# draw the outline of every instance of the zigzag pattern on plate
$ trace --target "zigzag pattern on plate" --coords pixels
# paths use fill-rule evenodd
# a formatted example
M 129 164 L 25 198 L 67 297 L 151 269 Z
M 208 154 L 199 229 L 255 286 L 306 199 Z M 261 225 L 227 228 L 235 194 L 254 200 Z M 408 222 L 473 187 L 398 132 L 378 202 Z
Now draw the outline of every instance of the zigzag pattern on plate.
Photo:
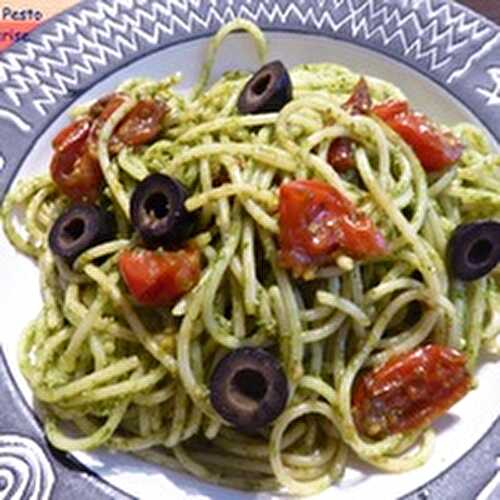
M 475 41 L 485 46 L 495 39 L 495 30 L 491 25 L 444 0 L 319 0 L 315 3 L 298 0 L 272 0 L 239 2 L 210 0 L 99 0 L 86 6 L 75 14 L 66 14 L 50 26 L 50 31 L 42 34 L 37 41 L 31 40 L 9 51 L 0 57 L 0 83 L 4 83 L 4 91 L 14 105 L 21 106 L 24 96 L 34 96 L 33 103 L 40 114 L 45 115 L 51 105 L 56 103 L 59 97 L 78 87 L 84 78 L 94 73 L 96 67 L 105 66 L 124 58 L 127 53 L 138 51 L 141 45 L 155 46 L 173 34 L 189 34 L 204 28 L 214 29 L 234 17 L 241 16 L 266 24 L 271 23 L 281 26 L 290 21 L 305 27 L 314 27 L 336 33 L 345 32 L 353 38 L 368 43 L 377 39 L 385 46 L 401 47 L 403 56 L 420 64 L 431 71 L 446 69 L 447 79 L 462 77 L 472 67 L 471 60 L 478 57 L 475 50 L 464 60 L 458 57 L 464 45 Z M 488 104 L 497 104 L 494 97 L 488 100 Z
M 500 105 L 500 67 L 493 67 L 486 70 L 491 77 L 494 83 L 494 87 L 488 88 L 481 87 L 477 89 L 477 92 L 486 97 L 488 105 Z

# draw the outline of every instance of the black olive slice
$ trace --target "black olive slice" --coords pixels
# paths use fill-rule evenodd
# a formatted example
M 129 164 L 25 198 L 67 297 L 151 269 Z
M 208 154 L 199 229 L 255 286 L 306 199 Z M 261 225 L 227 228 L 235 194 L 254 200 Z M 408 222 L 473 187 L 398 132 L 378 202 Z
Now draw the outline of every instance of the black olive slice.
M 70 265 L 83 251 L 110 240 L 114 237 L 115 227 L 113 218 L 109 212 L 90 204 L 74 204 L 57 219 L 50 230 L 48 239 L 49 247 L 54 254 L 60 257 Z
M 237 104 L 238 111 L 242 114 L 254 114 L 280 111 L 292 98 L 292 83 L 288 71 L 281 61 L 273 61 L 260 68 L 245 85 L 239 97 Z
M 194 215 L 185 209 L 184 203 L 188 196 L 186 188 L 177 180 L 169 176 L 161 174 L 151 174 L 137 185 L 132 195 L 130 205 L 130 215 L 133 225 L 139 233 L 146 247 L 153 248 L 174 246 L 179 244 L 187 238 L 192 228 Z
M 234 350 L 223 358 L 217 365 L 212 375 L 210 383 L 210 399 L 214 408 L 225 420 L 241 430 L 251 432 L 265 426 L 277 418 L 283 411 L 287 402 L 289 389 L 287 379 L 277 359 L 266 351 L 259 348 L 244 347 Z
M 482 277 L 489 273 L 500 261 L 500 223 L 492 220 L 485 220 L 460 225 L 456 228 L 448 243 L 447 253 L 450 272 L 457 278 L 464 281 L 471 281 Z

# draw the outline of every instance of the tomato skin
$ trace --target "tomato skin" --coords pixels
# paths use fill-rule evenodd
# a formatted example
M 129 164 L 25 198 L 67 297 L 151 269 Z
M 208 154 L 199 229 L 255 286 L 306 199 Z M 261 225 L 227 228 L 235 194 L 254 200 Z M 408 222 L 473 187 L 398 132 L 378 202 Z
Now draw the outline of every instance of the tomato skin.
M 194 247 L 188 247 L 175 251 L 153 251 L 141 249 L 127 250 L 120 255 L 118 266 L 122 277 L 129 291 L 137 303 L 146 306 L 158 306 L 169 305 L 192 288 L 198 282 L 200 275 L 200 250 Z
M 425 115 L 409 110 L 407 103 L 395 101 L 373 107 L 373 113 L 387 123 L 414 151 L 426 171 L 431 172 L 442 170 L 452 165 L 461 157 L 464 147 L 451 133 L 440 131 Z
M 75 154 L 79 155 L 82 151 L 89 133 L 92 121 L 88 118 L 85 117 L 77 120 L 71 123 L 60 131 L 54 138 L 52 141 L 52 146 L 56 151 L 65 150 L 72 150 Z
M 161 101 L 150 99 L 143 99 L 138 102 L 121 121 L 116 128 L 109 142 L 109 152 L 113 155 L 118 153 L 125 145 L 132 146 L 137 146 L 150 143 L 157 136 L 161 129 L 161 122 L 168 110 L 167 105 Z M 91 113 L 96 117 L 92 128 L 91 139 L 93 143 L 92 151 L 95 151 L 99 133 L 104 123 L 113 113 L 117 108 L 125 102 L 127 96 L 117 93 L 105 97 L 96 102 L 91 109 Z
M 94 118 L 88 141 L 88 149 L 93 156 L 97 157 L 97 144 L 100 132 L 104 124 L 110 117 L 126 100 L 126 96 L 119 93 L 111 94 L 100 99 L 93 105 L 90 111 L 91 114 Z M 110 146 L 116 141 L 114 133 L 110 140 Z
M 346 137 L 339 137 L 331 141 L 327 155 L 327 162 L 337 171 L 343 173 L 355 166 L 353 147 L 356 142 Z M 365 114 L 369 112 L 372 106 L 372 102 L 367 83 L 364 77 L 361 77 L 348 100 L 341 107 L 353 115 Z
M 352 93 L 348 100 L 341 106 L 348 111 L 353 115 L 362 114 L 368 113 L 372 106 L 372 102 L 367 83 L 364 77 L 361 77 L 354 88 Z
M 362 375 L 357 379 L 353 392 L 352 403 L 355 422 L 360 433 L 372 437 L 377 438 L 426 426 L 444 413 L 467 393 L 471 385 L 471 378 L 466 369 L 466 357 L 458 351 L 449 347 L 431 344 L 394 358 L 375 370 Z
M 105 95 L 94 102 L 89 111 L 89 115 L 93 118 L 97 118 L 101 116 L 106 108 L 107 117 L 105 114 L 103 119 L 109 118 L 114 110 L 116 110 L 119 105 L 125 101 L 123 100 L 127 97 L 123 94 L 114 92 L 110 94 Z M 110 107 L 107 106 L 112 102 L 115 103 Z
M 145 99 L 138 102 L 125 118 L 116 131 L 116 135 L 124 144 L 134 146 L 146 144 L 155 139 L 161 129 L 161 122 L 167 111 L 167 105 L 161 101 L 150 99 Z
M 299 274 L 311 268 L 317 267 L 333 260 L 335 252 L 339 250 L 348 254 L 355 258 L 375 257 L 384 254 L 386 250 L 385 241 L 368 217 L 357 209 L 354 205 L 334 188 L 323 182 L 315 180 L 298 180 L 282 184 L 280 188 L 279 203 L 279 223 L 280 259 L 283 267 L 290 268 Z
M 397 116 L 400 114 L 408 114 L 410 110 L 408 101 L 399 101 L 391 100 L 377 105 L 372 108 L 372 112 L 382 120 L 389 123 Z
M 354 167 L 355 163 L 353 151 L 353 141 L 346 137 L 338 137 L 331 142 L 327 154 L 327 162 L 337 171 L 341 173 L 345 172 Z
M 88 154 L 87 148 L 87 142 L 91 129 L 91 119 L 83 118 L 72 123 L 59 132 L 52 143 L 55 150 L 50 167 L 51 176 L 60 191 L 74 201 L 92 202 L 96 200 L 101 188 L 103 177 L 99 164 L 95 158 Z

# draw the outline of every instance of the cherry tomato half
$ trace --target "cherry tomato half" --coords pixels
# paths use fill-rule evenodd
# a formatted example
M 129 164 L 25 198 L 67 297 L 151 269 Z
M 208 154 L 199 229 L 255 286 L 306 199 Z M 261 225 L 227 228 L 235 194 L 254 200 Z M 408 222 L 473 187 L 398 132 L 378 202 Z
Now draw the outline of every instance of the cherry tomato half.
M 466 357 L 461 353 L 449 347 L 429 344 L 406 354 L 394 358 L 375 370 L 360 376 L 355 383 L 352 400 L 354 417 L 358 430 L 365 435 L 377 438 L 426 426 L 445 412 L 468 392 L 471 384 L 471 378 L 466 369 Z
M 92 156 L 88 154 L 86 147 L 92 123 L 90 119 L 84 118 L 72 123 L 63 129 L 53 140 L 53 146 L 55 150 L 50 167 L 51 176 L 61 192 L 73 200 L 91 202 L 95 201 L 99 194 L 101 188 L 103 177 L 98 161 Z
M 386 248 L 384 239 L 368 217 L 357 209 L 353 204 L 330 185 L 316 180 L 298 180 L 283 184 L 280 189 L 279 206 L 279 226 L 280 256 L 283 267 L 293 269 L 296 273 L 301 274 L 308 269 L 320 266 L 332 260 L 336 251 L 340 250 L 355 258 L 374 257 L 385 253 Z
M 175 251 L 154 251 L 139 249 L 124 251 L 119 257 L 119 267 L 120 273 L 129 291 L 137 303 L 146 306 L 160 306 L 170 304 L 187 292 L 198 282 L 200 275 L 200 252 L 195 246 Z
M 125 118 L 116 131 L 116 136 L 124 143 L 128 145 L 135 146 L 149 143 L 157 136 L 161 129 L 161 122 L 168 109 L 166 104 L 158 100 L 149 99 L 145 99 L 138 102 Z
M 464 149 L 463 145 L 450 133 L 439 130 L 425 115 L 409 110 L 408 103 L 399 101 L 380 104 L 373 108 L 373 113 L 386 122 L 388 126 L 401 136 L 414 151 L 425 170 L 430 171 L 439 171 L 452 165 L 459 159 Z
M 161 122 L 168 109 L 167 105 L 159 100 L 148 99 L 144 99 L 139 101 L 123 119 L 117 127 L 109 142 L 109 148 L 110 154 L 116 154 L 121 150 L 124 145 L 132 146 L 136 146 L 150 143 L 159 133 L 161 129 Z M 120 105 L 125 101 L 126 97 L 121 94 L 114 94 L 104 99 L 98 101 L 94 106 L 96 110 L 103 108 L 100 114 L 95 121 L 91 136 L 93 141 L 97 142 L 98 135 L 103 124 Z M 101 102 L 100 106 L 97 105 Z
M 57 151 L 62 151 L 66 150 L 73 153 L 78 157 L 82 152 L 92 124 L 92 120 L 86 117 L 84 117 L 73 122 L 64 128 L 56 135 L 52 141 L 53 148 Z

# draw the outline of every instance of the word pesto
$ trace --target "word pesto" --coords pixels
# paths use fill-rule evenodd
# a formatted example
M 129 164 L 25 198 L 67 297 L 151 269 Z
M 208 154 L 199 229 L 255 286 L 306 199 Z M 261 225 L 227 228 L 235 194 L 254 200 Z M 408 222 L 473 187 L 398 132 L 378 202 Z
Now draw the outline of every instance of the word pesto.
M 7 5 L 6 5 L 1 8 L 1 19 L 5 21 L 42 21 L 44 17 L 43 12 L 39 10 L 30 8 L 28 9 L 15 9 Z

